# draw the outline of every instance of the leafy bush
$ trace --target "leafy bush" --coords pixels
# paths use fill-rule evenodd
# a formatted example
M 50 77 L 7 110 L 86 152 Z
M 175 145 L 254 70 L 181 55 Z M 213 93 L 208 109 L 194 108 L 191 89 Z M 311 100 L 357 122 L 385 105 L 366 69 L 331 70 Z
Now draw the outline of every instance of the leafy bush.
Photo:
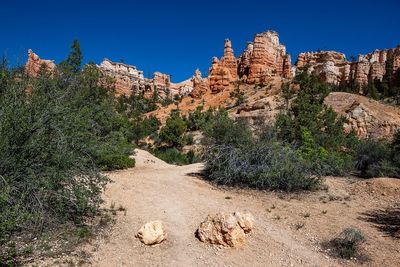
M 152 136 L 156 135 L 159 128 L 161 124 L 159 120 L 155 117 L 151 116 L 147 118 L 137 117 L 133 122 L 133 126 L 132 133 L 133 137 L 132 139 L 136 142 L 134 143 L 139 143 L 140 140 L 148 136 Z
M 245 95 L 243 91 L 241 91 L 239 86 L 238 84 L 234 91 L 230 93 L 230 97 L 236 99 L 235 106 L 238 106 L 244 103 L 245 103 Z
M 126 116 L 117 112 L 112 91 L 113 85 L 106 80 L 94 65 L 88 64 L 81 70 L 81 55 L 78 42 L 74 42 L 73 50 L 67 60 L 61 63 L 56 72 L 50 74 L 43 70 L 38 78 L 32 79 L 26 76 L 23 70 L 10 70 L 2 65 L 0 69 L 0 200 L 0 243 L 7 242 L 18 231 L 27 230 L 34 236 L 38 233 L 34 230 L 45 230 L 52 225 L 70 222 L 81 224 L 87 216 L 92 216 L 96 213 L 101 202 L 101 191 L 109 179 L 101 174 L 99 166 L 106 169 L 124 168 L 135 164 L 129 157 L 134 147 L 130 143 L 132 125 Z
M 214 114 L 213 118 L 209 122 L 203 129 L 206 138 L 205 143 L 211 144 L 209 143 L 224 145 L 231 145 L 237 147 L 253 142 L 252 134 L 250 130 L 244 121 L 240 120 L 236 121 L 229 118 L 227 112 L 224 110 L 220 110 Z
M 159 138 L 169 146 L 174 147 L 181 147 L 185 145 L 187 140 L 185 134 L 187 129 L 187 125 L 185 120 L 178 114 L 180 113 L 172 113 L 170 117 L 167 120 L 165 126 L 162 127 L 159 133 Z
M 118 169 L 122 166 L 119 163 L 114 166 L 111 164 L 118 161 L 110 161 L 111 158 L 119 158 L 125 162 L 129 162 L 133 161 L 129 157 L 133 152 L 133 145 L 129 143 L 134 138 L 133 131 L 133 125 L 125 114 L 121 114 L 117 112 L 114 98 L 110 93 L 111 89 L 100 85 L 100 82 L 103 78 L 95 65 L 86 65 L 82 72 L 72 77 L 69 84 L 57 85 L 72 92 L 70 100 L 72 105 L 80 109 L 79 115 L 75 114 L 88 122 L 85 134 L 80 136 L 81 141 L 88 145 L 88 153 L 92 156 L 96 163 L 106 170 Z
M 313 165 L 314 172 L 323 175 L 343 175 L 347 174 L 352 170 L 353 152 L 356 145 L 357 141 L 353 134 L 346 135 L 343 130 L 344 118 L 337 115 L 332 109 L 325 106 L 323 102 L 331 88 L 316 76 L 309 76 L 304 72 L 295 77 L 295 81 L 300 84 L 300 89 L 289 110 L 288 114 L 279 114 L 275 125 L 278 138 L 284 142 L 294 145 L 298 150 L 301 157 Z
M 62 88 L 53 80 L 47 78 L 34 81 L 23 80 L 11 82 L 4 90 L 0 97 L 0 159 L 0 182 L 3 189 L 0 202 L 2 223 L 0 231 L 1 235 L 9 235 L 13 230 L 28 229 L 32 230 L 50 221 L 65 220 L 80 221 L 84 216 L 93 214 L 101 201 L 100 192 L 108 179 L 100 174 L 90 155 L 91 122 L 84 113 L 84 108 L 74 105 L 70 99 L 73 93 L 67 88 Z M 27 96 L 25 90 L 29 84 L 31 91 Z
M 312 170 L 314 174 L 325 175 L 343 175 L 350 172 L 353 168 L 352 157 L 345 153 L 340 153 L 335 151 L 329 152 L 323 147 L 317 144 L 313 138 L 310 131 L 306 128 L 302 128 L 301 133 L 301 146 L 297 150 L 299 156 L 304 160 L 310 163 Z
M 340 235 L 331 241 L 331 243 L 334 249 L 338 256 L 342 258 L 349 259 L 357 254 L 359 249 L 360 245 L 365 242 L 366 239 L 364 235 L 360 230 L 352 228 L 346 228 Z
M 115 154 L 117 155 L 109 154 L 103 157 L 97 161 L 98 166 L 103 170 L 107 171 L 117 169 L 122 169 L 131 168 L 135 166 L 135 160 L 131 158 L 125 157 L 126 156 Z
M 178 149 L 174 148 L 169 148 L 165 149 L 157 149 L 153 151 L 153 154 L 160 159 L 170 164 L 174 164 L 183 165 L 191 164 L 197 162 L 198 160 L 193 151 L 189 151 L 189 152 L 185 154 L 179 151 Z
M 188 129 L 193 131 L 197 130 L 201 130 L 205 127 L 207 126 L 207 125 L 214 116 L 214 112 L 211 108 L 204 112 L 203 111 L 203 105 L 199 105 L 193 112 L 189 112 L 187 117 L 186 120 L 188 127 Z
M 272 190 L 276 189 L 288 191 L 305 190 L 311 190 L 317 188 L 321 180 L 318 176 L 312 175 L 312 169 L 308 163 L 300 157 L 290 145 L 285 145 L 278 141 L 274 129 L 263 122 L 259 122 L 256 126 L 256 130 L 253 136 L 248 126 L 242 121 L 235 121 L 229 118 L 225 111 L 217 112 L 209 125 L 205 130 L 205 142 L 208 146 L 203 156 L 206 164 L 205 172 L 208 179 L 217 183 L 227 185 L 236 185 L 261 189 L 268 189 Z
M 400 173 L 399 165 L 396 161 L 396 146 L 386 142 L 377 140 L 365 140 L 360 143 L 357 150 L 356 159 L 356 168 L 360 173 L 361 177 L 373 177 L 382 176 L 399 177 Z
M 215 145 L 210 147 L 205 154 L 206 167 L 205 171 L 209 180 L 226 185 L 237 185 L 262 189 L 278 189 L 287 191 L 306 190 L 315 189 L 321 181 L 319 177 L 311 175 L 311 171 L 290 147 L 282 145 L 277 142 L 272 142 L 268 143 L 260 143 L 237 147 L 230 145 Z

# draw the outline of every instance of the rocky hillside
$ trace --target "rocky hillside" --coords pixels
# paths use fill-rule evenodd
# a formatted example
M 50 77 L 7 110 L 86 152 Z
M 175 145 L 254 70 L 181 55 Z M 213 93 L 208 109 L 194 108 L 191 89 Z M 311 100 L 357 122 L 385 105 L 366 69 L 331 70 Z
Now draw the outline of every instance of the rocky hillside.
M 309 52 L 299 54 L 294 68 L 297 70 L 307 66 L 310 73 L 314 72 L 320 75 L 326 82 L 337 85 L 344 86 L 354 86 L 359 90 L 359 94 L 363 92 L 363 88 L 367 86 L 369 81 L 373 81 L 377 80 L 381 82 L 390 71 L 393 75 L 398 72 L 400 68 L 400 45 L 395 48 L 382 50 L 376 50 L 366 55 L 359 55 L 358 60 L 354 60 L 351 62 L 347 60 L 345 54 L 333 51 Z
M 347 132 L 354 130 L 359 137 L 366 138 L 374 138 L 389 137 L 393 136 L 400 127 L 400 109 L 392 106 L 383 104 L 379 102 L 363 96 L 348 93 L 338 92 L 332 92 L 325 99 L 325 104 L 333 108 L 334 111 L 346 117 L 347 121 L 344 127 Z

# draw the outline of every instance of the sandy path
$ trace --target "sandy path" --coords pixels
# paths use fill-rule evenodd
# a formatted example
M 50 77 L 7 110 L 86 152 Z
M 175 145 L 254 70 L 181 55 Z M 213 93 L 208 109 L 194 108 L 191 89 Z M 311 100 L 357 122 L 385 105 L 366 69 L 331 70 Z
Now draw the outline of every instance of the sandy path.
M 107 239 L 99 240 L 90 260 L 93 266 L 249 266 L 336 266 L 337 262 L 318 252 L 315 247 L 306 244 L 292 236 L 290 232 L 280 228 L 276 221 L 267 216 L 263 202 L 250 196 L 232 192 L 228 193 L 213 187 L 200 179 L 186 175 L 201 170 L 202 164 L 194 164 L 180 167 L 166 164 L 144 151 L 136 150 L 136 168 L 111 173 L 110 177 L 115 182 L 109 185 L 105 193 L 105 205 L 110 206 L 113 202 L 117 208 L 120 204 L 127 209 L 126 215 L 119 213 L 116 223 Z M 198 225 L 209 213 L 213 214 L 219 211 L 228 212 L 247 209 L 256 216 L 256 229 L 248 236 L 246 245 L 239 249 L 223 249 L 201 243 L 195 238 L 194 233 Z M 136 231 L 146 222 L 159 219 L 167 224 L 169 236 L 168 240 L 160 245 L 153 247 L 145 247 L 135 236 Z M 232 199 L 224 199 L 228 194 Z

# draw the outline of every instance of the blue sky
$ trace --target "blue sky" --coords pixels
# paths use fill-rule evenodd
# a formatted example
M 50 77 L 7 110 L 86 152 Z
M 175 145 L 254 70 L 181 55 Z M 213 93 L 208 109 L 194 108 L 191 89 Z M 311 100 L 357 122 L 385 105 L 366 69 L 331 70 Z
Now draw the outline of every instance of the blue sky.
M 190 76 L 197 67 L 204 73 L 210 65 L 212 56 L 222 56 L 224 38 L 231 38 L 236 57 L 240 54 L 247 42 L 252 40 L 255 33 L 271 29 L 279 33 L 281 42 L 285 44 L 294 61 L 298 53 L 320 49 L 344 52 L 348 57 L 373 50 L 394 47 L 400 43 L 400 0 L 362 1 L 355 0 L 317 1 L 289 1 L 285 0 L 265 1 L 200 1 L 124 1 L 120 0 L 106 1 L 86 1 L 82 0 L 56 1 L 35 1 L 1 0 L 0 5 L 0 52 L 5 53 L 12 64 L 25 63 L 28 48 L 32 48 L 41 58 L 54 59 L 57 63 L 66 57 L 73 39 L 77 38 L 81 45 L 85 62 L 92 61 L 98 63 L 106 57 L 114 61 L 123 61 L 145 71 L 146 77 L 156 70 L 171 74 L 173 81 L 177 82 Z

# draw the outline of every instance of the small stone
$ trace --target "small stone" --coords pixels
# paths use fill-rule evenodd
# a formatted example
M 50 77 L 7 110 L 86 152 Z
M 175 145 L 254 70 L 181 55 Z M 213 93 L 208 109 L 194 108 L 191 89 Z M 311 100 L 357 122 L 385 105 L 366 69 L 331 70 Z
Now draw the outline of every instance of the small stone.
M 162 221 L 152 221 L 147 223 L 141 227 L 136 235 L 136 237 L 140 239 L 140 241 L 146 245 L 152 245 L 159 244 L 165 240 L 167 239 L 167 235 L 166 228 Z
M 250 232 L 253 227 L 254 223 L 254 218 L 249 212 L 245 211 L 246 212 L 224 213 L 218 213 L 214 216 L 208 215 L 206 219 L 202 222 L 200 224 L 197 230 L 197 236 L 202 242 L 206 242 L 212 244 L 219 245 L 227 247 L 238 247 L 242 246 L 245 242 L 245 233 Z

